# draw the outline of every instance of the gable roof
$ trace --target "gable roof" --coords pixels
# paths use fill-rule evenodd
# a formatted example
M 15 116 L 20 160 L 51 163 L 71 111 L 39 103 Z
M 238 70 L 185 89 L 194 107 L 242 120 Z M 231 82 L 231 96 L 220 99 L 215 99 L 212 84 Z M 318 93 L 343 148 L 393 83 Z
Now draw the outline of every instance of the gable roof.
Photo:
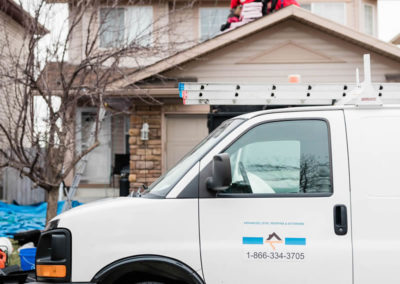
M 46 28 L 37 22 L 32 16 L 13 0 L 0 0 L 0 10 L 9 16 L 20 25 L 25 28 L 38 35 L 44 35 L 49 32 Z
M 131 84 L 168 70 L 178 65 L 186 63 L 210 52 L 214 51 L 258 32 L 262 30 L 276 25 L 284 21 L 291 19 L 325 32 L 339 38 L 400 62 L 400 49 L 394 45 L 384 42 L 373 37 L 319 16 L 299 7 L 292 5 L 281 10 L 271 15 L 264 17 L 240 27 L 236 29 L 220 35 L 209 40 L 194 46 L 139 70 L 111 84 L 110 88 L 115 89 L 126 87 Z
M 397 45 L 400 45 L 400 33 L 394 37 L 390 42 Z

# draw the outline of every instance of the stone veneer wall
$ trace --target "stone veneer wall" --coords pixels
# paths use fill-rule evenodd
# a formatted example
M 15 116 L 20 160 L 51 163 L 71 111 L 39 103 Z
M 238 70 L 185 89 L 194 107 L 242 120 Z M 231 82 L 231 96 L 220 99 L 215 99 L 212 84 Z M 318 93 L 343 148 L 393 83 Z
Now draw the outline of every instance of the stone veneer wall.
M 138 105 L 133 113 L 130 117 L 129 141 L 130 151 L 130 172 L 129 179 L 131 191 L 137 191 L 138 187 L 144 184 L 149 185 L 161 175 L 162 169 L 161 160 L 162 162 L 161 127 L 161 106 L 142 106 Z M 140 131 L 144 122 L 149 123 L 149 140 L 143 142 L 140 138 Z

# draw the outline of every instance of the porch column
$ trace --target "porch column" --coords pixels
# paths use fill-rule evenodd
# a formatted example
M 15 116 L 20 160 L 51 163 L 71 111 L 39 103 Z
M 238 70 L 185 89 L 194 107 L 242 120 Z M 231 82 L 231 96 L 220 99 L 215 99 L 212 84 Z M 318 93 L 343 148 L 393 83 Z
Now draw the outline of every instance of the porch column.
M 130 117 L 129 141 L 130 151 L 130 173 L 129 177 L 130 187 L 130 191 L 136 191 L 142 184 L 149 185 L 161 175 L 161 159 L 162 161 L 161 152 L 161 106 L 143 106 L 137 105 L 134 112 Z M 146 121 L 149 125 L 149 140 L 143 142 L 140 138 L 140 130 Z

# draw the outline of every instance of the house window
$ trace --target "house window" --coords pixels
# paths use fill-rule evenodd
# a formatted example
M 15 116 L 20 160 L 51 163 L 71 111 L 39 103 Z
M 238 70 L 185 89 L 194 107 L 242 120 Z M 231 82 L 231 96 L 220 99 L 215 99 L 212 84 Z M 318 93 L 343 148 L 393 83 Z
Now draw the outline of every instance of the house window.
M 374 33 L 374 27 L 373 10 L 373 6 L 368 4 L 364 4 L 364 30 L 366 34 L 373 35 Z
M 126 44 L 132 44 L 142 46 L 148 46 L 152 44 L 152 36 L 153 10 L 151 6 L 134 6 L 130 7 L 108 8 L 100 8 L 100 48 L 107 48 L 120 47 Z
M 344 25 L 346 24 L 346 12 L 345 3 L 333 2 L 318 2 L 320 3 L 301 4 L 301 7 L 310 11 L 320 16 L 324 17 L 328 19 Z
M 105 48 L 117 47 L 123 45 L 124 35 L 124 17 L 125 13 L 123 8 L 101 8 L 100 11 L 100 47 Z
M 221 25 L 225 23 L 227 19 L 227 8 L 218 8 L 214 7 L 212 8 L 200 8 L 200 41 L 204 41 L 213 37 L 217 35 L 220 31 Z
M 143 46 L 147 46 L 151 45 L 152 41 L 152 35 L 153 14 L 153 10 L 152 6 L 138 6 L 134 7 L 130 7 L 125 9 L 126 25 L 126 36 L 129 44 L 134 42 L 137 45 Z

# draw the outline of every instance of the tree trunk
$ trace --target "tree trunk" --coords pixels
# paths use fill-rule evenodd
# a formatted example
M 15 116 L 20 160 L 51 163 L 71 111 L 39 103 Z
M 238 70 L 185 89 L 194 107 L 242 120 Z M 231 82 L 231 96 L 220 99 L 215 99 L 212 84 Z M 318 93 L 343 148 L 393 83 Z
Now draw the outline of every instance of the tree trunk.
M 57 205 L 58 201 L 59 189 L 58 187 L 52 187 L 47 193 L 47 199 L 46 197 L 47 205 L 46 221 L 46 225 L 47 225 L 49 221 L 57 215 Z

